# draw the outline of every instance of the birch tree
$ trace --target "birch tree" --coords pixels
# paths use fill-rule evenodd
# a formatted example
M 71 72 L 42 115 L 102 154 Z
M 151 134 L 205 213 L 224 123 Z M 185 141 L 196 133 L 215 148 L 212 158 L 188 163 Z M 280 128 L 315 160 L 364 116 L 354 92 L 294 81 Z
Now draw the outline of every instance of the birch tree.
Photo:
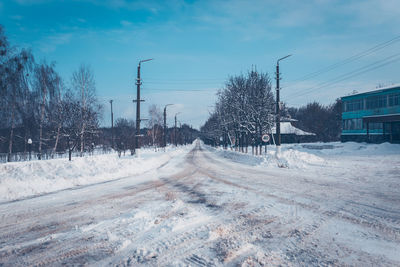
M 93 133 L 93 126 L 97 127 L 97 122 L 93 120 L 93 116 L 99 106 L 97 104 L 95 82 L 94 78 L 93 73 L 89 66 L 83 64 L 72 74 L 72 85 L 75 91 L 80 97 L 80 152 L 82 157 L 85 147 L 85 135 L 88 133 Z
M 39 144 L 38 151 L 39 159 L 41 159 L 43 146 L 45 145 L 44 138 L 45 134 L 43 131 L 44 127 L 48 126 L 49 122 L 49 118 L 48 114 L 52 114 L 48 110 L 51 109 L 51 105 L 54 101 L 57 86 L 58 76 L 54 70 L 55 65 L 54 63 L 48 64 L 44 62 L 35 68 L 35 85 L 40 101 L 39 108 L 40 112 L 39 125 Z M 48 134 L 46 140 L 48 140 Z
M 162 131 L 163 117 L 160 108 L 156 106 L 158 105 L 153 104 L 152 106 L 151 104 L 148 111 L 149 115 L 149 119 L 147 123 L 147 127 L 152 130 L 149 131 L 151 137 L 152 146 L 161 145 L 162 141 L 162 135 L 161 137 Z

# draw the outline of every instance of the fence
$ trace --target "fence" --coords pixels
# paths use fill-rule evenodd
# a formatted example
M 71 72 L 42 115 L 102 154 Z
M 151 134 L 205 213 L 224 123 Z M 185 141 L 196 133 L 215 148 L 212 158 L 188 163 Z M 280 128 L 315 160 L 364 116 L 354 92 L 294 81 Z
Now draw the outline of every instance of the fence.
M 5 163 L 9 161 L 14 162 L 26 161 L 33 160 L 39 160 L 39 155 L 36 151 L 34 152 L 17 152 L 10 155 L 7 153 L 0 153 L 0 163 Z M 63 158 L 68 158 L 69 156 L 68 151 L 56 152 L 55 154 L 53 150 L 44 150 L 41 155 L 41 159 L 43 160 Z M 90 151 L 85 151 L 82 156 L 89 156 L 105 154 L 116 153 L 117 152 L 109 147 L 103 146 L 105 147 L 98 147 Z M 72 157 L 80 157 L 81 155 L 80 151 L 72 151 Z M 10 158 L 10 160 L 7 159 Z

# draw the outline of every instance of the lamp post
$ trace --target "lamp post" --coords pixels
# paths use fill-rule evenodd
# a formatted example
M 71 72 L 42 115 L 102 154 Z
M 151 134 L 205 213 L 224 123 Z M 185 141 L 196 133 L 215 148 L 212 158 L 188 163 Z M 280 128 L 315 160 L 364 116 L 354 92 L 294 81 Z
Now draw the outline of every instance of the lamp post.
M 174 104 L 167 104 L 166 106 L 165 104 L 164 111 L 164 127 L 163 140 L 164 150 L 165 152 L 166 144 L 166 138 L 167 130 L 166 126 L 167 128 L 166 123 L 166 110 L 167 106 L 170 106 Z
M 140 99 L 140 87 L 141 83 L 140 74 L 141 63 L 153 60 L 154 59 L 148 59 L 144 60 L 140 60 L 138 64 L 137 71 L 137 78 L 136 82 L 137 88 L 137 99 L 133 101 L 136 102 L 136 131 L 135 148 L 135 152 L 137 157 L 139 154 L 140 148 L 140 144 L 139 140 L 140 136 L 140 121 L 141 123 L 140 114 L 140 102 L 145 101 Z
M 276 71 L 276 134 L 277 138 L 276 145 L 276 157 L 279 157 L 280 155 L 281 147 L 281 143 L 280 124 L 280 97 L 279 92 L 280 94 L 279 81 L 280 81 L 279 74 L 280 76 L 279 69 L 279 62 L 282 60 L 287 58 L 291 56 L 292 55 L 288 55 L 286 56 L 281 58 L 277 60 Z
M 30 137 L 27 141 L 29 153 L 29 160 L 31 160 L 31 151 L 32 143 L 33 143 L 31 138 Z
M 177 136 L 176 138 L 177 134 L 177 115 L 181 113 L 182 112 L 179 112 L 175 114 L 175 127 L 174 136 L 175 146 L 177 146 Z
M 112 134 L 111 143 L 111 148 L 114 149 L 114 131 L 113 127 L 114 129 L 113 124 L 113 104 L 112 106 L 113 100 L 108 101 L 110 102 L 111 108 L 111 136 Z

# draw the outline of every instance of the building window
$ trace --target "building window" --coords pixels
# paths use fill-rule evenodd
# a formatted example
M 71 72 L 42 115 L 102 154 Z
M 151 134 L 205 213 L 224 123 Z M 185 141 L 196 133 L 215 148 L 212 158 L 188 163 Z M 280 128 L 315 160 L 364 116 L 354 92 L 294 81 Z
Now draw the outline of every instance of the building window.
M 373 109 L 382 108 L 387 106 L 387 96 L 385 95 L 381 95 L 377 96 L 371 96 L 366 98 L 366 108 L 369 109 Z
M 370 123 L 370 129 L 373 130 L 383 129 L 383 123 Z
M 345 111 L 353 111 L 362 110 L 364 107 L 362 98 L 358 100 L 351 100 L 345 103 Z
M 346 130 L 361 130 L 363 127 L 362 119 L 345 119 L 347 120 L 343 120 L 343 129 Z
M 390 94 L 388 97 L 389 102 L 389 106 L 399 106 L 400 104 L 400 93 L 393 93 L 395 94 Z

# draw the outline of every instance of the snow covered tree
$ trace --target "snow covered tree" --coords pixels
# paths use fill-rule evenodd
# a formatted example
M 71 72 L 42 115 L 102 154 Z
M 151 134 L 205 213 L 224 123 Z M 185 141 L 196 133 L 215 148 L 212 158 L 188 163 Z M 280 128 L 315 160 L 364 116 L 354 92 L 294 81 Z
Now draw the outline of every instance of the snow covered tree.
M 260 140 L 263 133 L 270 132 L 274 122 L 274 107 L 275 103 L 273 94 L 271 88 L 271 81 L 267 73 L 261 73 L 253 70 L 244 75 L 238 75 L 229 78 L 225 85 L 225 87 L 218 92 L 218 99 L 213 113 L 202 129 L 204 138 L 215 143 L 223 142 L 224 146 L 229 143 L 242 149 L 249 144 L 249 140 L 254 145 L 262 144 Z

